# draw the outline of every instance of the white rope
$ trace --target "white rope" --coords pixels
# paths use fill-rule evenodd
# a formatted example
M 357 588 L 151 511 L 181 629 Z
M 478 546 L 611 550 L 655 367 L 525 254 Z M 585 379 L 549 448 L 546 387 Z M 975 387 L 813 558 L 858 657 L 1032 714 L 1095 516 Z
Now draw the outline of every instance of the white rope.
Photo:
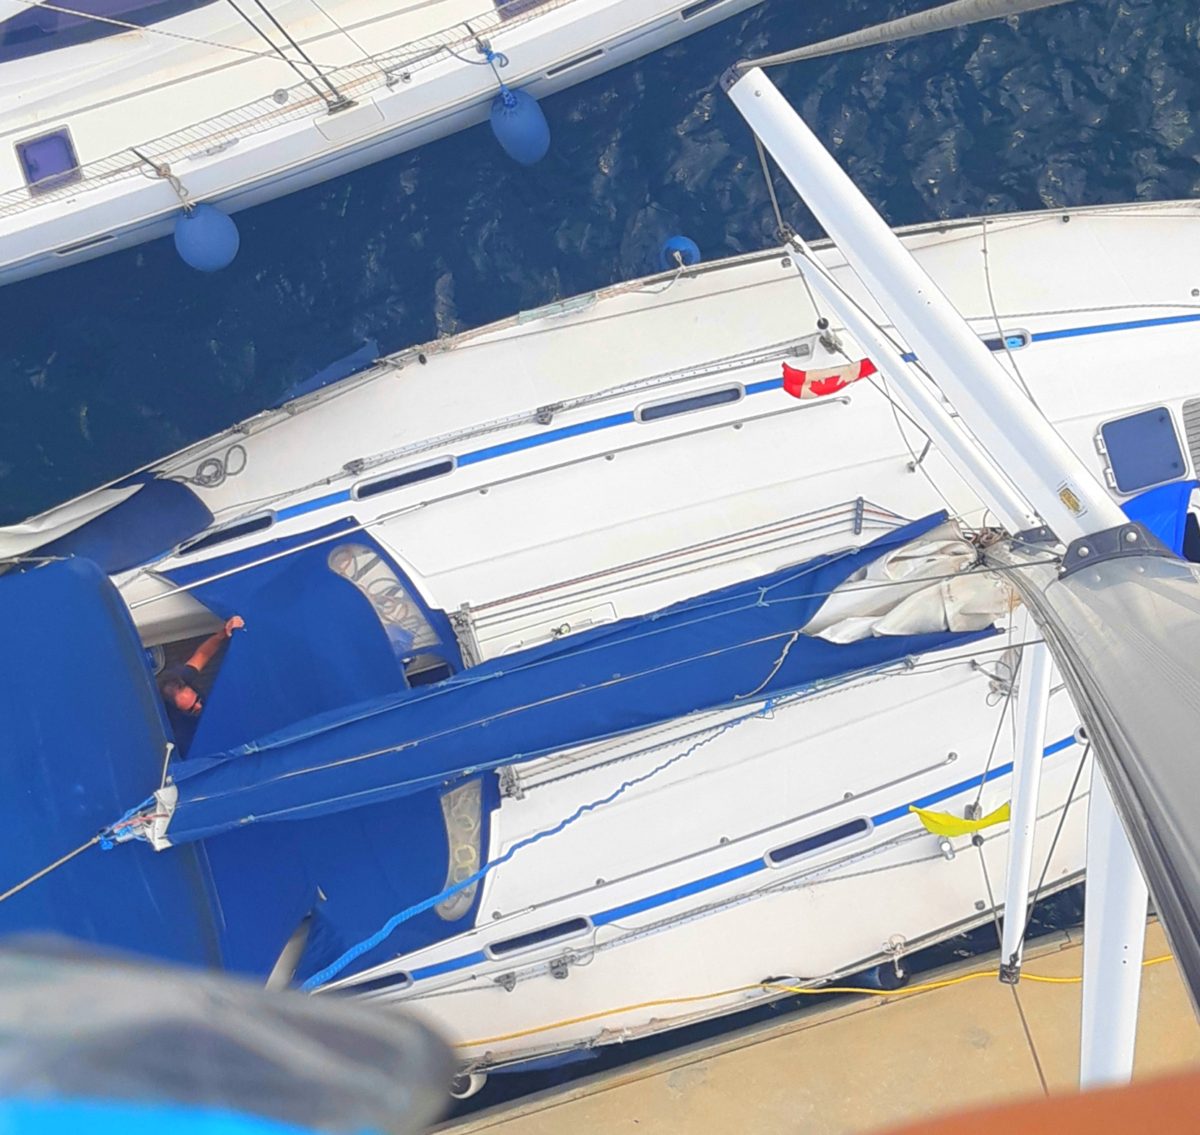
M 791 635 L 769 673 L 757 687 L 747 693 L 735 695 L 735 701 L 750 698 L 762 691 L 776 675 L 784 663 L 791 649 L 799 638 L 801 631 L 797 630 Z

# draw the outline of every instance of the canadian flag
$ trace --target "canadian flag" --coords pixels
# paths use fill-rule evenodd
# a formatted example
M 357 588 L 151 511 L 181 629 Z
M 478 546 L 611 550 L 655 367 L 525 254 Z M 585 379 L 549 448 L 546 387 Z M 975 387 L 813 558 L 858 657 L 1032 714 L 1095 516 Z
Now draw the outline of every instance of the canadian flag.
M 877 369 L 869 358 L 841 366 L 812 370 L 802 370 L 783 363 L 783 387 L 786 392 L 800 399 L 816 398 L 835 393 L 856 382 L 875 373 Z

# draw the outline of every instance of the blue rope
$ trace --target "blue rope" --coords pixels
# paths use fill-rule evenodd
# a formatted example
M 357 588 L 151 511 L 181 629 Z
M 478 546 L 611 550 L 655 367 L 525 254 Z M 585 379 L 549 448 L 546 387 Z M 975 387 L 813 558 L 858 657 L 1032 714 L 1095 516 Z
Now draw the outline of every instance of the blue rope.
M 553 827 L 538 832 L 515 843 L 507 852 L 460 882 L 394 915 L 374 934 L 349 949 L 327 967 L 309 977 L 300 987 L 302 991 L 309 992 L 330 981 L 361 956 L 379 945 L 400 925 L 481 881 L 488 873 L 510 860 L 520 850 L 543 839 L 559 834 L 586 814 L 611 803 L 628 790 L 648 780 L 689 756 L 722 734 L 750 719 L 769 715 L 775 707 L 775 698 L 768 698 L 760 708 L 724 723 L 708 736 L 699 738 L 686 749 L 639 776 L 623 782 L 607 796 L 583 805 Z

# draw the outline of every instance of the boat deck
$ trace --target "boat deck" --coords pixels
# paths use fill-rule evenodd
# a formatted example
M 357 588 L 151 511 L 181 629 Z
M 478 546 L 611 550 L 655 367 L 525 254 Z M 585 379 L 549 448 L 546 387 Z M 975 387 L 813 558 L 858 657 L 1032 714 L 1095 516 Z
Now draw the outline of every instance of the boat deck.
M 575 1082 L 569 1085 L 485 1110 L 437 1129 L 447 1135 L 549 1135 L 570 1130 L 610 1135 L 652 1131 L 659 1135 L 752 1131 L 758 1135 L 802 1131 L 809 1135 L 872 1131 L 943 1112 L 1042 1093 L 1068 1091 L 1077 1083 L 1080 986 L 1082 931 L 1073 931 L 1040 938 L 1027 953 L 1025 973 L 1067 981 L 1022 981 L 1018 989 L 1028 1035 L 1011 991 L 992 978 L 954 980 L 995 966 L 997 957 L 979 957 L 917 977 L 912 987 L 954 983 L 922 992 L 851 998 Z M 1144 969 L 1135 1076 L 1141 1078 L 1200 1064 L 1200 1030 L 1174 962 L 1166 961 Z M 1169 953 L 1161 926 L 1153 922 L 1148 927 L 1145 957 L 1152 960 Z

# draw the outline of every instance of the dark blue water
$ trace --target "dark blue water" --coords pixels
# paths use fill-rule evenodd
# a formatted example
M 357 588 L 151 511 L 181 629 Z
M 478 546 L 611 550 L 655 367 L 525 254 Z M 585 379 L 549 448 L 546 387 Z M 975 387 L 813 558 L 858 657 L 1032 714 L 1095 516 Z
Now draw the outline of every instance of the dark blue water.
M 0 523 L 15 521 L 262 408 L 292 384 L 372 338 L 389 350 L 652 270 L 660 240 L 675 231 L 689 234 L 710 258 L 769 244 L 774 226 L 749 133 L 716 84 L 733 58 L 796 46 L 925 6 L 918 2 L 771 0 L 662 53 L 547 100 L 554 141 L 549 158 L 530 170 L 511 165 L 483 127 L 240 216 L 243 249 L 232 268 L 209 278 L 185 269 L 166 240 L 0 291 Z M 991 211 L 1196 195 L 1200 188 L 1200 23 L 1193 0 L 1086 0 L 1029 16 L 780 70 L 776 80 L 892 223 L 906 223 Z M 808 235 L 813 223 L 784 195 L 788 219 Z

